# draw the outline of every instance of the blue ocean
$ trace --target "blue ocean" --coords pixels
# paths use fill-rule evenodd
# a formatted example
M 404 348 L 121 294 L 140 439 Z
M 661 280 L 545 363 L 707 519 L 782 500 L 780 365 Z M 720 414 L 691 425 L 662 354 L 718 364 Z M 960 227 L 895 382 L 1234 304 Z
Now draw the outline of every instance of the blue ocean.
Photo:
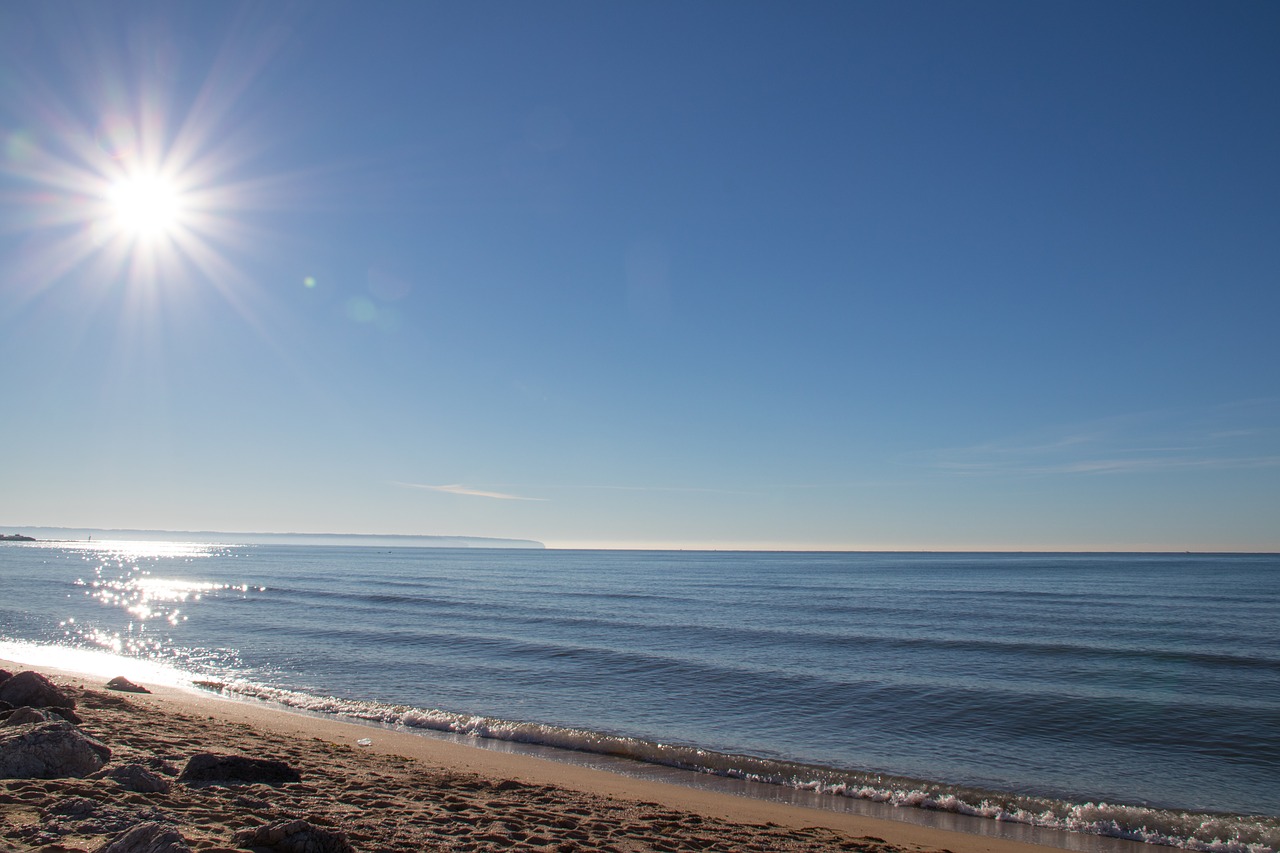
M 815 801 L 864 801 L 1204 850 L 1273 853 L 1280 847 L 1280 559 L 1278 555 L 658 552 L 227 544 L 192 542 L 50 542 L 0 543 L 0 657 L 23 660 L 53 653 L 120 655 L 182 679 L 216 680 L 242 696 L 394 726 L 620 758 L 638 768 L 677 768 L 779 790 L 812 792 Z

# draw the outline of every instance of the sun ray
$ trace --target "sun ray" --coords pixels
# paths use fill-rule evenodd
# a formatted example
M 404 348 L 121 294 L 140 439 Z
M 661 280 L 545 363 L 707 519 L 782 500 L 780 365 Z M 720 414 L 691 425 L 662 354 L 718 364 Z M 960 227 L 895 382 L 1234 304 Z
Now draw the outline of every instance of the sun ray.
M 232 28 L 209 60 L 183 65 L 183 75 L 150 63 L 151 52 L 173 44 L 165 19 L 157 18 L 132 36 L 128 47 L 88 25 L 59 45 L 65 77 L 49 77 L 18 61 L 6 72 L 12 85 L 0 86 L 0 108 L 21 123 L 0 128 L 0 230 L 20 238 L 20 251 L 10 256 L 9 270 L 22 273 L 9 289 L 21 300 L 33 299 L 56 284 L 73 278 L 93 296 L 121 289 L 152 299 L 177 298 L 177 287 L 203 286 L 251 305 L 254 294 L 230 294 L 226 273 L 240 262 L 235 253 L 265 233 L 260 226 L 248 233 L 241 222 L 248 210 L 262 204 L 239 190 L 259 180 L 262 158 L 278 141 L 245 111 L 245 98 L 277 54 L 288 27 Z M 241 274 L 235 286 L 251 290 L 257 285 Z M 289 201 L 276 195 L 271 206 L 289 207 Z M 287 194 L 291 189 L 275 182 L 271 190 Z M 220 281 L 198 281 L 206 274 L 219 275 Z

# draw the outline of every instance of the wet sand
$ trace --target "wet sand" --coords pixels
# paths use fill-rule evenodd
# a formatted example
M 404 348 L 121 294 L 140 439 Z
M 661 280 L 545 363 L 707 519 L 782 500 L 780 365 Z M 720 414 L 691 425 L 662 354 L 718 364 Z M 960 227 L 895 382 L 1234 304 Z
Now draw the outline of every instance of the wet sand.
M 0 849 L 16 851 L 94 851 L 139 822 L 156 821 L 177 827 L 193 851 L 246 850 L 232 841 L 236 832 L 298 819 L 344 834 L 356 851 L 704 851 L 950 851 L 954 853 L 1036 853 L 1052 849 L 1014 841 L 769 802 L 630 777 L 526 755 L 490 751 L 408 733 L 289 712 L 175 688 L 151 686 L 151 695 L 106 691 L 104 678 L 39 668 L 74 695 L 83 730 L 114 750 L 107 768 L 126 763 L 146 763 L 171 783 L 167 792 L 135 793 L 108 779 L 0 780 Z M 301 783 L 188 786 L 174 778 L 191 756 L 202 751 L 282 760 L 301 773 Z M 31 667 L 0 661 L 0 667 L 15 673 Z

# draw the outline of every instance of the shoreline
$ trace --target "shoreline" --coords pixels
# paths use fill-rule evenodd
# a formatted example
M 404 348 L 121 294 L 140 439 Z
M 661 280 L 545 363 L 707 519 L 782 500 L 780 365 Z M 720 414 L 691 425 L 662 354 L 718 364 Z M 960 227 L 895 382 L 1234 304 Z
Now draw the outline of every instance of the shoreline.
M 524 832 L 548 843 L 526 849 L 602 849 L 628 841 L 618 850 L 705 849 L 716 839 L 734 838 L 726 849 L 911 851 L 948 850 L 954 853 L 1035 853 L 1054 848 L 1016 840 L 760 799 L 622 774 L 580 764 L 553 761 L 522 752 L 482 748 L 441 738 L 278 708 L 177 687 L 147 684 L 150 694 L 113 693 L 100 676 L 0 660 L 0 667 L 15 672 L 33 668 L 82 694 L 84 728 L 114 749 L 123 738 L 133 751 L 149 737 L 172 753 L 172 741 L 195 747 L 204 740 L 221 752 L 254 755 L 273 744 L 301 768 L 304 781 L 336 769 L 343 782 L 365 792 L 377 789 L 374 805 L 399 816 L 410 814 L 422 793 L 447 798 L 461 779 L 487 795 L 508 786 L 507 794 L 523 793 L 538 799 L 540 812 L 594 815 L 601 838 L 580 839 L 582 820 L 560 820 L 576 828 L 541 826 Z M 457 849 L 508 849 L 490 831 L 468 833 L 465 827 L 508 818 L 479 803 L 472 824 L 465 818 L 437 831 Z M 66 779 L 8 782 L 9 789 L 37 784 L 52 801 L 95 785 L 108 792 L 114 782 Z M 385 837 L 363 845 L 359 838 L 380 831 L 365 819 L 320 814 L 320 820 L 353 827 L 355 849 L 391 849 Z M 384 834 L 418 833 L 418 844 L 434 836 L 416 820 L 397 827 L 380 820 Z M 309 794 L 310 812 L 343 812 L 351 791 L 328 804 Z M 233 808 L 222 817 L 223 844 L 239 826 Z M 1118 841 L 1125 848 L 1150 851 L 1152 846 Z M 199 831 L 218 826 L 219 818 L 206 818 Z M 397 785 L 389 781 L 397 769 L 402 777 Z M 1098 839 L 1114 850 L 1116 839 Z M 652 816 L 660 806 L 664 817 Z
M 633 780 L 639 783 L 686 789 L 808 812 L 826 813 L 965 835 L 974 835 L 1075 853 L 1152 853 L 1151 849 L 1164 850 L 1179 849 L 1156 843 L 973 815 L 944 808 L 906 806 L 748 778 L 721 775 L 602 752 L 581 750 L 495 736 L 491 737 L 351 716 L 345 711 L 313 710 L 237 691 L 227 684 L 221 691 L 200 689 L 197 695 L 254 709 L 357 727 L 367 738 L 371 731 L 412 739 L 423 738 L 466 750 L 476 750 L 563 766 L 571 773 L 574 769 Z M 357 738 L 361 732 L 350 732 L 350 738 Z M 599 786 L 580 790 L 599 790 Z

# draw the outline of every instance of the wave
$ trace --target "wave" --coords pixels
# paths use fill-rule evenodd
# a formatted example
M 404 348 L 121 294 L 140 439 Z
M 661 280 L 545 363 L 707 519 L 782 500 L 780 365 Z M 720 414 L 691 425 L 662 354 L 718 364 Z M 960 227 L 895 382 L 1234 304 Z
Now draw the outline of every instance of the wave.
M 616 757 L 706 774 L 879 803 L 902 808 L 914 808 L 1213 853 L 1276 853 L 1280 846 L 1280 818 L 1257 815 L 1198 813 L 1133 805 L 1070 801 L 997 792 L 879 774 L 844 770 L 736 754 L 565 727 L 399 705 L 325 697 L 242 681 L 199 684 L 227 695 L 264 701 L 303 711 L 341 717 L 395 727 L 447 733 Z

